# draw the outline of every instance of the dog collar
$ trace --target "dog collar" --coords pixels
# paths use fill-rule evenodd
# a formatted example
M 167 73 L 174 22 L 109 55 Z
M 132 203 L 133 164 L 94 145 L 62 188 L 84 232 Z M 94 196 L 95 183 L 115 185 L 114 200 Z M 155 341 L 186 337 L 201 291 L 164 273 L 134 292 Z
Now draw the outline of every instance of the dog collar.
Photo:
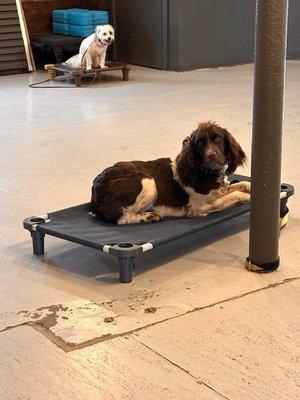
M 103 43 L 98 37 L 98 43 L 102 44 L 102 45 L 106 46 L 108 44 Z
M 220 175 L 225 174 L 228 168 L 228 164 L 227 163 L 217 168 L 207 168 L 201 167 L 200 170 L 204 173 L 209 175 L 213 174 L 214 175 Z

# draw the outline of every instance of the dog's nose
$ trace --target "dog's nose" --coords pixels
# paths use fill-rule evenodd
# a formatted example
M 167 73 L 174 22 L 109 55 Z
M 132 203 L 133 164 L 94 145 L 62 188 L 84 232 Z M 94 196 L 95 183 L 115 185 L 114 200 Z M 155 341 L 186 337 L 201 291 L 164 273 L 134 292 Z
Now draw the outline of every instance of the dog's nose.
M 214 161 L 216 159 L 217 155 L 217 153 L 215 151 L 211 150 L 207 152 L 206 156 L 208 161 Z

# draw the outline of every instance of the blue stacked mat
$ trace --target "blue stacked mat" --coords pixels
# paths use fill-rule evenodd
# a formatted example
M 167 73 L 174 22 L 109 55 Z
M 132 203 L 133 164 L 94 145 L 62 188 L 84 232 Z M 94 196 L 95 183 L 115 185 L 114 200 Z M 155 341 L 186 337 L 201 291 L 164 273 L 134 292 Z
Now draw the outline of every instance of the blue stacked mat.
M 59 34 L 75 36 L 86 37 L 93 33 L 97 25 L 104 25 L 109 23 L 109 16 L 107 11 L 92 10 L 73 8 L 71 9 L 53 10 L 52 14 L 53 20 L 53 32 Z

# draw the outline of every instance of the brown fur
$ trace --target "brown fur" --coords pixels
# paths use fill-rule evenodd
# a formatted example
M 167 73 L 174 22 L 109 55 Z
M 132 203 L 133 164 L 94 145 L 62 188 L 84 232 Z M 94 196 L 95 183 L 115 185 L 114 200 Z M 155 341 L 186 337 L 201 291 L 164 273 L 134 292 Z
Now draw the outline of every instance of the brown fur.
M 229 164 L 225 175 L 230 175 L 234 173 L 238 166 L 244 164 L 246 157 L 244 152 L 238 143 L 228 131 L 209 121 L 209 122 L 200 123 L 197 129 L 188 137 L 184 139 L 181 153 L 177 156 L 177 169 L 180 180 L 183 185 L 191 187 L 197 192 L 203 194 L 208 194 L 211 190 L 216 189 L 220 186 L 218 169 L 210 168 L 209 164 L 205 165 L 205 154 L 209 140 L 211 143 L 212 149 L 216 154 L 216 158 L 214 161 L 221 165 L 225 163 Z M 218 144 L 213 141 L 216 136 L 222 139 Z

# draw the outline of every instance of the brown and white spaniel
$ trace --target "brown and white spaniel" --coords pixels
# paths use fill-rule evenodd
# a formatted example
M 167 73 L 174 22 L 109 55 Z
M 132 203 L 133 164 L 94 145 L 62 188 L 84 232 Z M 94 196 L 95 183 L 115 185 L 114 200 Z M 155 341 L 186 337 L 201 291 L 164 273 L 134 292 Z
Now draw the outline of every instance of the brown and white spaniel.
M 233 174 L 237 167 L 244 164 L 246 156 L 239 144 L 227 130 L 212 122 L 199 123 L 198 128 L 188 137 L 183 142 L 182 149 L 178 156 L 173 159 L 169 158 L 162 158 L 151 161 L 142 161 L 120 162 L 106 169 L 94 179 L 92 190 L 91 207 L 93 212 L 106 221 L 121 225 L 145 222 L 155 222 L 166 216 L 179 217 L 185 216 L 202 217 L 212 212 L 250 201 L 250 185 L 247 181 L 230 185 L 225 176 Z

